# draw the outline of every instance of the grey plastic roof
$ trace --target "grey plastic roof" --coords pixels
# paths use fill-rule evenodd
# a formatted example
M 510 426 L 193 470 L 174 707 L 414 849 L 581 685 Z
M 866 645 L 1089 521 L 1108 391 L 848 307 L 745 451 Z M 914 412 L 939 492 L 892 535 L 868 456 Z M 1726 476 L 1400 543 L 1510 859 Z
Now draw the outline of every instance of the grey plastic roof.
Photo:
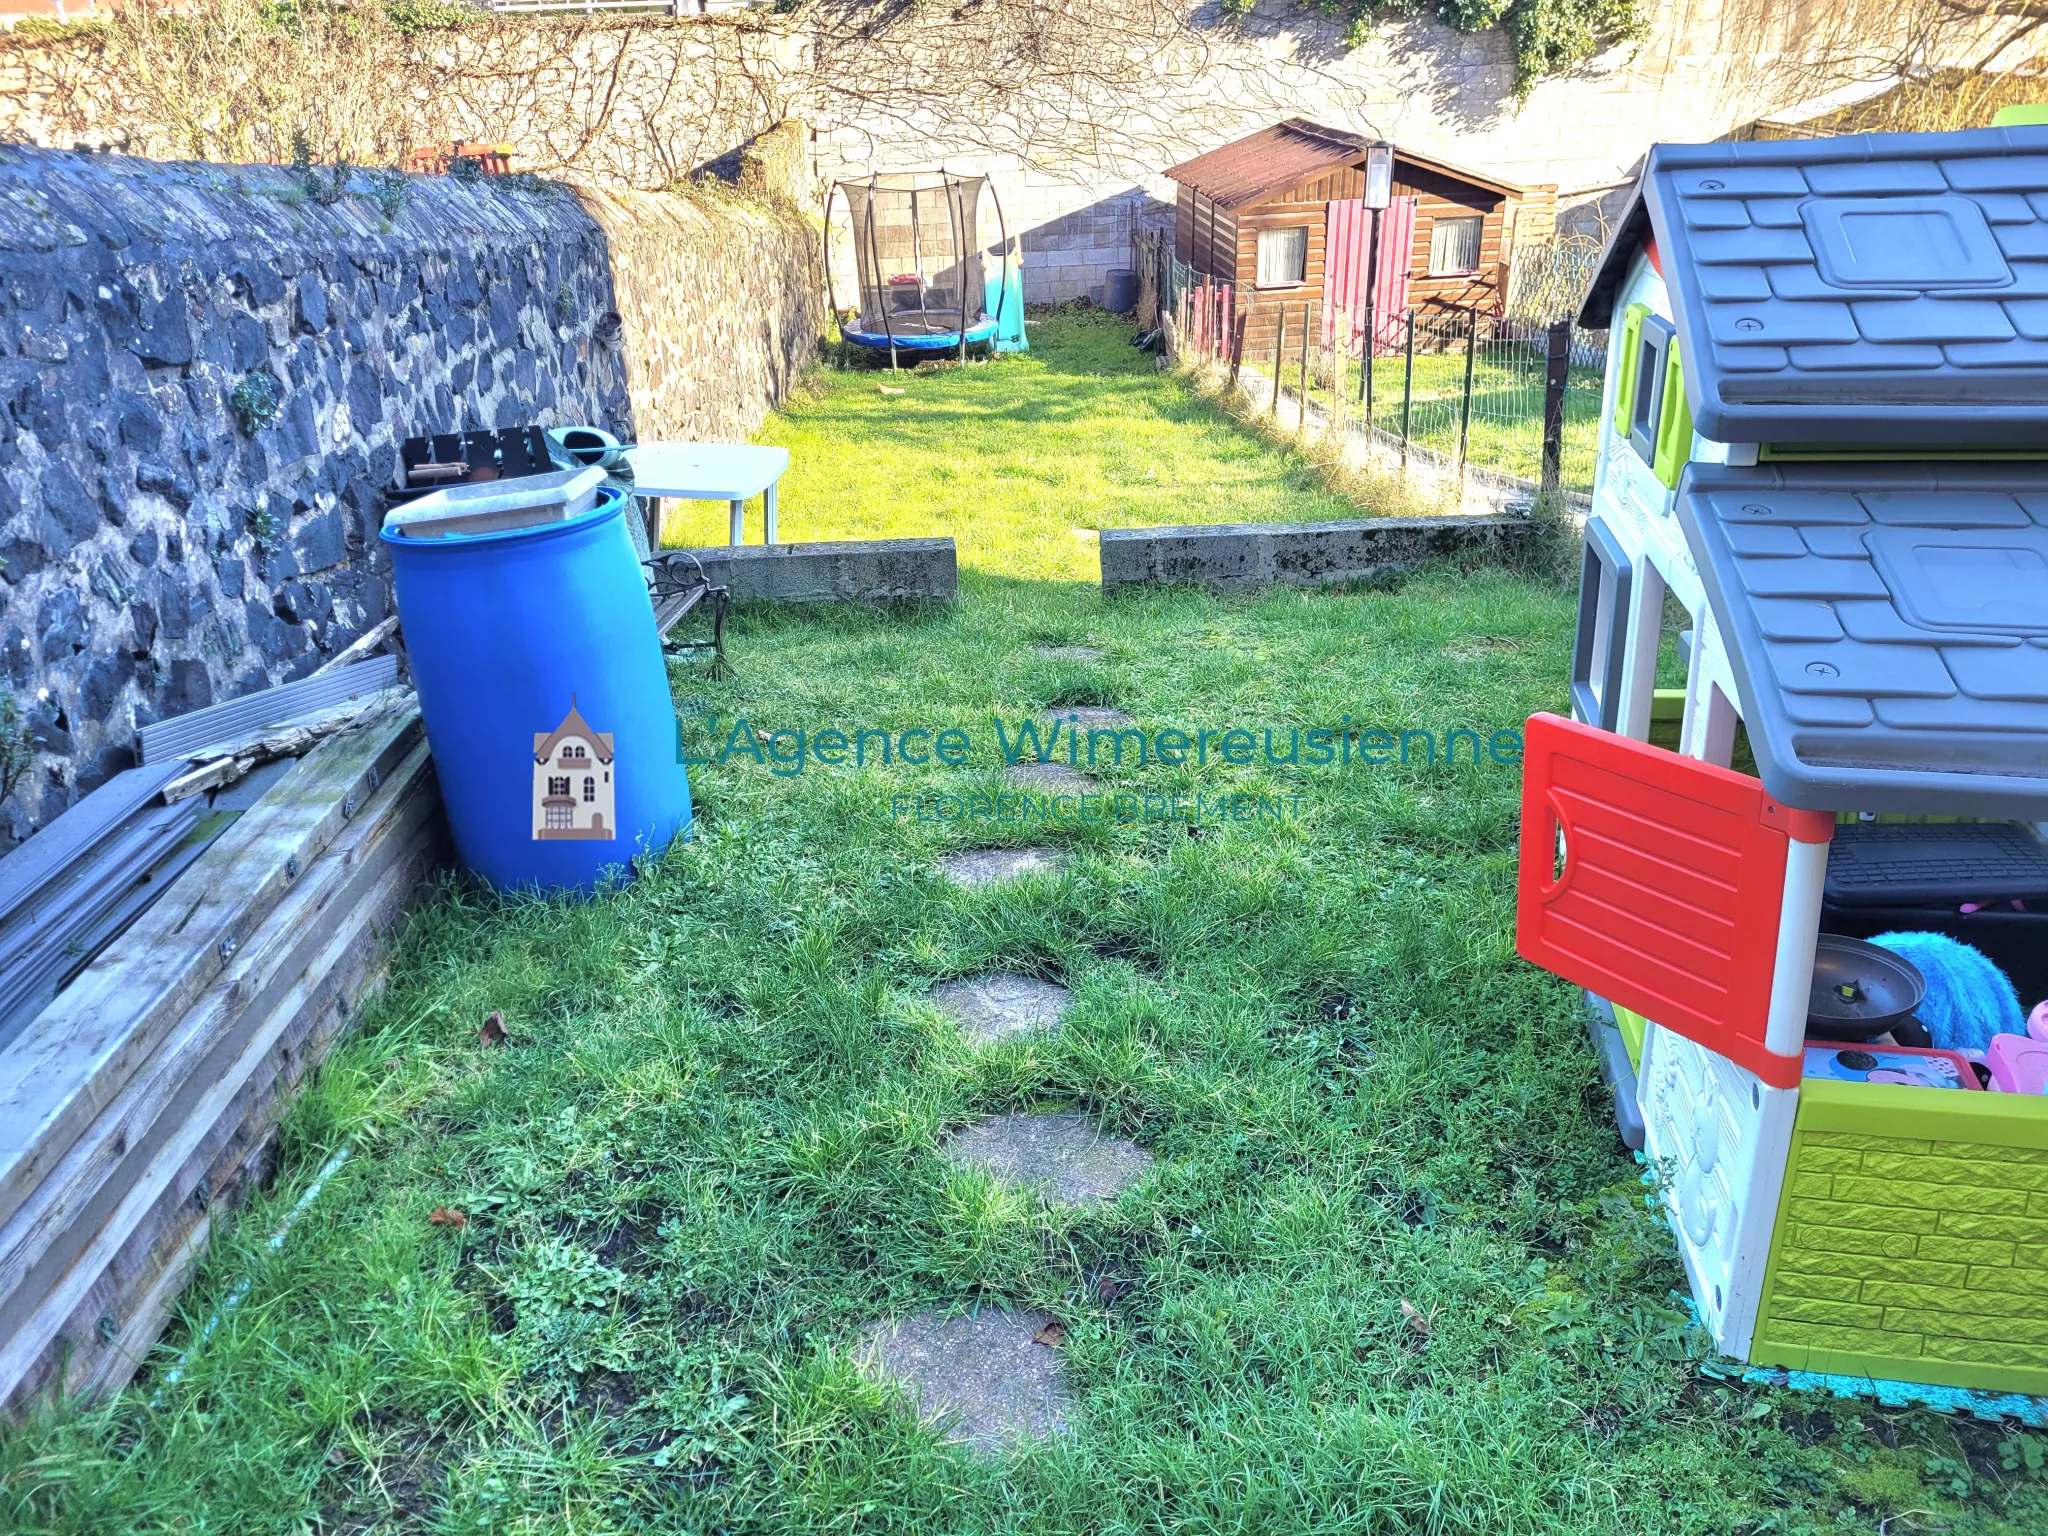
M 1709 439 L 1730 442 L 2042 447 L 2048 428 L 2048 125 L 1936 134 L 1863 135 L 1819 140 L 1655 146 L 1583 304 L 1582 324 L 1606 326 L 1633 256 L 1652 232 L 1682 337 L 1683 371 L 1695 425 Z
M 1695 463 L 1681 483 L 1677 509 L 1735 672 L 1742 713 L 1764 785 L 1783 804 L 1804 809 L 2048 818 L 2048 464 L 1944 465 L 1863 462 L 1734 468 Z

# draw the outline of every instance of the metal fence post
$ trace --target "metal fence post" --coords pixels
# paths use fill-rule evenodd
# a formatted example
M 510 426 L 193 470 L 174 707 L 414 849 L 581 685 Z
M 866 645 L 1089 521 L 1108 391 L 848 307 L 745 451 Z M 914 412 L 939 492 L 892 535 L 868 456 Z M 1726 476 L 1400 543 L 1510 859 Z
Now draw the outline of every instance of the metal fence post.
M 1544 491 L 1553 493 L 1560 488 L 1564 410 L 1569 373 L 1570 351 L 1573 322 L 1568 318 L 1553 323 L 1548 329 L 1542 432 L 1541 486 Z
M 1415 344 L 1415 313 L 1412 307 L 1407 310 L 1405 318 L 1405 355 L 1403 392 L 1401 418 L 1401 460 L 1404 470 L 1410 437 Z
M 1283 365 L 1286 307 L 1282 304 L 1276 307 L 1276 339 L 1273 366 L 1273 381 L 1271 402 L 1269 413 L 1276 421 L 1281 391 L 1281 372 Z
M 1469 428 L 1473 396 L 1476 355 L 1477 309 L 1474 305 L 1468 307 L 1468 331 L 1457 456 L 1458 471 L 1462 477 L 1466 466 L 1469 436 Z
M 1345 425 L 1345 355 L 1348 347 L 1347 336 L 1348 316 L 1339 308 L 1332 317 L 1331 382 L 1331 428 L 1340 434 Z
M 1304 300 L 1302 333 L 1298 387 L 1298 428 L 1305 431 L 1307 424 L 1307 415 L 1309 400 L 1309 353 L 1312 327 L 1310 302 Z

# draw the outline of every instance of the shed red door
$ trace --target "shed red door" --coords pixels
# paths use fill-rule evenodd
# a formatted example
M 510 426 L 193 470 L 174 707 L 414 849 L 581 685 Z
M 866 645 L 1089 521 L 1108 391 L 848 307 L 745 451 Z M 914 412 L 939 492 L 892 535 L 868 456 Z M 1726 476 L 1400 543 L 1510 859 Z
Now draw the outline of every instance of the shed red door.
M 1367 324 L 1364 312 L 1371 215 L 1361 199 L 1329 202 L 1326 210 L 1324 344 L 1332 342 L 1337 311 L 1346 315 L 1351 330 L 1345 342 L 1352 355 L 1360 355 Z M 1379 356 L 1400 346 L 1403 316 L 1407 307 L 1417 196 L 1394 197 L 1382 215 L 1378 253 L 1379 270 L 1372 287 Z
M 1823 843 L 1831 834 L 1832 818 L 1779 806 L 1754 778 L 1556 716 L 1538 713 L 1526 725 L 1516 948 L 1522 957 L 1739 1063 L 1778 1087 L 1797 1085 L 1800 1059 L 1768 1052 L 1765 1042 L 1790 839 Z

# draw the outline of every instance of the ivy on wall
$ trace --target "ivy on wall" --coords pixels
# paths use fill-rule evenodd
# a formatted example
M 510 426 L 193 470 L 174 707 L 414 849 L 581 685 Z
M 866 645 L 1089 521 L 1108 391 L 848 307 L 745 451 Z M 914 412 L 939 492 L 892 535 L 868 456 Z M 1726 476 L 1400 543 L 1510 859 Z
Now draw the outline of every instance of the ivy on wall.
M 1348 20 L 1353 44 L 1363 41 L 1378 20 L 1429 14 L 1455 31 L 1471 34 L 1497 25 L 1505 29 L 1514 51 L 1516 93 L 1523 96 L 1542 78 L 1565 71 L 1610 45 L 1643 36 L 1648 25 L 1639 0 L 1307 0 L 1316 10 Z M 1248 15 L 1255 0 L 1221 0 L 1226 14 Z

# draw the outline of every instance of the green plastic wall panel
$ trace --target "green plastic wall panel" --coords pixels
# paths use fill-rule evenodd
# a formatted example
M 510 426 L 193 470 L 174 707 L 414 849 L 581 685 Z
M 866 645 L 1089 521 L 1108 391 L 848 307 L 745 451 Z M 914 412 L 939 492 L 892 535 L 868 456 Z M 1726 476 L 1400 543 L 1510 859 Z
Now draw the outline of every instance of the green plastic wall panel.
M 1751 1356 L 1755 1364 L 2000 1391 L 2048 1393 L 2048 1098 L 1808 1080 L 1803 1084 Z

